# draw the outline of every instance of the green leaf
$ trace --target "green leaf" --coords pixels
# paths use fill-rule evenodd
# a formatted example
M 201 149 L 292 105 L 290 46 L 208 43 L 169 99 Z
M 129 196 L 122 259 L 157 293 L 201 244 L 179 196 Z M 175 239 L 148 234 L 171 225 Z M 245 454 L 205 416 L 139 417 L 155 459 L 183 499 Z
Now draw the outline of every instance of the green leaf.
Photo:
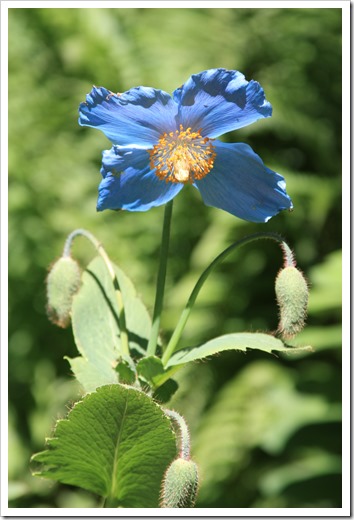
M 178 388 L 178 383 L 170 378 L 175 369 L 166 370 L 163 365 L 161 359 L 155 356 L 151 356 L 140 359 L 137 365 L 137 370 L 140 380 L 149 384 L 154 391 L 153 398 L 162 403 L 165 403 L 169 401 Z
M 163 365 L 161 359 L 156 356 L 150 356 L 141 359 L 137 364 L 137 371 L 140 377 L 149 383 L 153 385 L 153 382 L 156 377 L 164 374 L 165 370 Z
M 74 359 L 68 359 L 75 375 L 86 391 L 93 391 L 100 385 L 118 383 L 118 375 L 114 368 L 121 356 L 120 345 L 119 312 L 112 280 L 101 257 L 96 257 L 89 265 L 83 275 L 81 288 L 74 298 L 72 312 L 72 323 L 75 341 L 79 352 L 81 356 Z M 144 305 L 137 296 L 136 291 L 132 283 L 118 267 L 113 265 L 121 290 L 125 308 L 125 318 L 129 336 L 130 348 L 140 354 L 144 352 L 151 330 L 151 319 Z
M 178 384 L 174 379 L 168 379 L 167 381 L 157 388 L 153 394 L 153 398 L 157 400 L 157 401 L 161 403 L 165 403 L 169 402 L 172 397 L 178 389 L 179 385 Z
M 311 352 L 312 348 L 307 346 L 301 347 L 288 347 L 280 340 L 268 334 L 260 333 L 236 333 L 225 335 L 215 338 L 200 346 L 181 350 L 174 354 L 167 363 L 166 368 L 201 359 L 226 350 L 236 350 L 245 352 L 249 350 L 255 349 L 270 353 L 281 353 L 293 355 L 298 353 Z
M 165 470 L 176 455 L 175 437 L 170 426 L 170 422 L 158 405 L 145 394 L 133 388 L 120 385 L 109 385 L 98 388 L 96 392 L 87 395 L 75 405 L 66 419 L 57 421 L 54 436 L 47 441 L 47 449 L 33 456 L 32 460 L 42 465 L 35 475 L 56 480 L 63 483 L 80 487 L 106 498 L 106 506 L 117 507 L 158 507 L 160 485 Z
M 93 359 L 92 361 L 80 356 L 75 358 L 70 358 L 64 355 L 64 359 L 68 360 L 75 376 L 86 392 L 93 392 L 97 388 L 104 385 L 118 383 L 118 373 L 113 368 L 99 364 L 95 365 Z
M 171 369 L 167 370 L 163 365 L 161 359 L 156 356 L 148 356 L 150 357 L 145 357 L 139 360 L 136 367 L 140 378 L 154 388 L 156 388 L 165 383 L 175 371 L 175 369 Z
M 119 362 L 115 368 L 116 372 L 119 374 L 119 379 L 121 383 L 132 385 L 136 380 L 137 375 L 135 371 L 133 366 L 128 361 L 123 359 L 124 360 L 119 361 Z

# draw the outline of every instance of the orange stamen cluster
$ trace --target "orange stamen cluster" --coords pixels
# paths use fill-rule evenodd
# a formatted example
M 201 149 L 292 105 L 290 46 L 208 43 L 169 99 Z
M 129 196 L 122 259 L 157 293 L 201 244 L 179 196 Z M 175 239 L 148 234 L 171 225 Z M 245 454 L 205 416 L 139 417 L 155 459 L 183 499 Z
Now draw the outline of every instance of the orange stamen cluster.
M 209 138 L 201 136 L 200 130 L 196 132 L 192 132 L 190 127 L 185 130 L 181 124 L 180 129 L 173 132 L 162 134 L 157 144 L 149 151 L 150 157 L 150 167 L 155 170 L 155 173 L 158 178 L 167 182 L 184 183 L 190 183 L 201 179 L 207 175 L 213 167 L 215 156 L 216 156 L 215 149 Z

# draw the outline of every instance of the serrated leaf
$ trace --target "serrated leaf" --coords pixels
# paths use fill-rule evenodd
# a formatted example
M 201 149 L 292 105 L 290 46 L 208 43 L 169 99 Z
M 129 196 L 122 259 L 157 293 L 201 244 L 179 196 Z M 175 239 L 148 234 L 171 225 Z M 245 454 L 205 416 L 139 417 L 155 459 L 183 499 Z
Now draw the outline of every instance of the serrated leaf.
M 82 358 L 69 359 L 73 372 L 86 391 L 91 391 L 103 384 L 118 383 L 118 376 L 114 368 L 121 354 L 120 345 L 119 312 L 112 279 L 101 257 L 96 257 L 89 265 L 83 275 L 81 288 L 74 298 L 72 312 L 72 323 L 75 341 Z M 146 346 L 151 330 L 151 319 L 145 307 L 137 295 L 133 284 L 119 268 L 113 264 L 122 294 L 125 308 L 125 318 L 129 336 L 130 348 L 141 353 Z
M 268 334 L 260 333 L 235 333 L 225 335 L 215 338 L 200 346 L 180 350 L 173 355 L 166 364 L 166 368 L 205 358 L 223 351 L 229 350 L 246 351 L 255 349 L 270 353 L 281 353 L 289 355 L 294 355 L 307 352 L 311 352 L 312 348 L 307 346 L 301 347 L 286 347 L 282 341 Z
M 46 450 L 34 455 L 31 460 L 41 464 L 41 468 L 33 474 L 56 480 L 63 483 L 80 487 L 106 498 L 106 505 L 113 507 L 158 507 L 160 485 L 165 470 L 176 454 L 175 437 L 170 426 L 170 422 L 158 405 L 145 394 L 135 389 L 116 384 L 100 387 L 97 391 L 87 395 L 71 410 L 67 418 L 57 422 L 53 438 L 47 441 L 48 446 Z

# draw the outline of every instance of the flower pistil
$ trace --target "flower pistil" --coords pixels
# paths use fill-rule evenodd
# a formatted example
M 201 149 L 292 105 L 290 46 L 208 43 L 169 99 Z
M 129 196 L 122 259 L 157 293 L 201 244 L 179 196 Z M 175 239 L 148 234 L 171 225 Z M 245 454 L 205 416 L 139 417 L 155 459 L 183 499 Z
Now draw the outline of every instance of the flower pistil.
M 192 132 L 191 128 L 184 129 L 180 124 L 180 129 L 169 133 L 165 133 L 161 135 L 157 144 L 149 151 L 151 168 L 155 173 L 158 178 L 167 182 L 184 183 L 191 183 L 204 177 L 208 174 L 213 167 L 214 161 L 216 155 L 215 148 L 208 137 L 203 137 L 200 130 Z

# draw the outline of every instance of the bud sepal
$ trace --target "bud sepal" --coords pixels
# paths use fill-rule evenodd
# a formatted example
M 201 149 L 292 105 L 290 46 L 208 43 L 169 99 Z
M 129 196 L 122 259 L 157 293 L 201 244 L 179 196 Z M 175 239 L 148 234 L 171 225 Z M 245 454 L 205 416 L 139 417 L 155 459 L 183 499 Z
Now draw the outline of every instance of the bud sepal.
M 279 271 L 276 280 L 275 287 L 276 296 L 280 311 L 280 319 L 278 327 L 278 332 L 283 339 L 289 340 L 296 336 L 304 327 L 307 314 L 308 300 L 309 291 L 307 282 L 302 272 L 293 265 L 288 265 Z
M 60 327 L 65 328 L 70 324 L 71 318 L 71 312 L 73 297 L 79 290 L 81 283 L 81 270 L 77 262 L 70 256 L 62 256 L 52 265 L 49 271 L 46 282 L 47 288 L 47 314 L 51 321 Z
M 171 464 L 166 471 L 162 487 L 161 498 L 161 508 L 190 508 L 194 507 L 198 491 L 198 486 L 199 480 L 197 464 L 191 460 L 187 460 L 183 458 L 176 458 Z

